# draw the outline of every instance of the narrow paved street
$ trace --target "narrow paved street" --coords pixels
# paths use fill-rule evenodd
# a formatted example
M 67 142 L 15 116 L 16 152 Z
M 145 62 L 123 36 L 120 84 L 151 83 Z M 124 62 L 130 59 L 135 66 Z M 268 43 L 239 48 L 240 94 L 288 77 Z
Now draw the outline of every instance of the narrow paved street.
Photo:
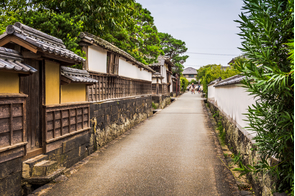
M 229 185 L 225 180 L 226 176 L 223 172 L 224 168 L 216 153 L 216 149 L 212 138 L 211 133 L 206 124 L 206 119 L 201 102 L 201 98 L 199 94 L 193 95 L 189 93 L 185 93 L 169 106 L 152 117 L 135 127 L 128 136 L 111 145 L 102 153 L 98 156 L 93 158 L 76 173 L 71 176 L 67 181 L 56 184 L 46 195 L 108 195 L 112 196 L 117 195 L 201 195 L 207 196 L 222 195 L 232 195 L 229 189 Z

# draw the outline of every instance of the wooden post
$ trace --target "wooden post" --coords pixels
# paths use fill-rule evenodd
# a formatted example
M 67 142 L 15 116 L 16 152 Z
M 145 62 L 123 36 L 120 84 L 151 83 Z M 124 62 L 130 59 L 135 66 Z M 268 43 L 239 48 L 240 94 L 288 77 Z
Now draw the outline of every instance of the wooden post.
M 75 108 L 75 124 L 76 122 L 75 127 L 76 131 L 75 129 L 76 132 L 78 130 L 77 126 L 78 122 L 77 124 L 77 119 L 78 113 L 77 112 L 77 108 Z
M 84 129 L 84 107 L 82 107 L 82 129 Z
M 55 111 L 53 111 L 53 138 L 55 138 Z
M 22 127 L 23 129 L 22 142 L 25 142 L 26 138 L 26 100 L 24 100 L 22 106 L 22 113 L 23 117 L 22 115 L 23 120 L 22 124 L 24 125 Z
M 71 120 L 70 113 L 70 109 L 68 109 L 68 131 L 70 134 L 71 130 L 71 125 L 70 118 Z
M 63 110 L 60 111 L 60 115 L 61 121 L 60 119 L 61 124 L 60 129 L 61 129 L 60 134 L 62 137 L 63 133 Z
M 10 145 L 13 145 L 13 106 L 12 108 L 13 104 L 11 102 L 10 107 Z

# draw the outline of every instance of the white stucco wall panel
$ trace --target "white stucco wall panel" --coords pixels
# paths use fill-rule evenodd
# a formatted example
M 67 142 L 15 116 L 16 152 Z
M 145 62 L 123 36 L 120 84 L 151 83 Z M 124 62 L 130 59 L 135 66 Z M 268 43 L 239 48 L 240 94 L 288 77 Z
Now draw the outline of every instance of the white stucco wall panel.
M 247 92 L 245 88 L 244 88 L 239 84 L 234 84 L 232 85 L 228 85 L 216 87 L 210 86 L 208 88 L 208 98 L 212 100 L 215 100 L 215 102 L 220 110 L 221 110 L 237 123 L 237 125 L 244 130 L 246 135 L 247 135 L 251 134 L 251 138 L 256 135 L 255 134 L 250 132 L 250 131 L 243 129 L 248 126 L 248 122 L 244 120 L 246 119 L 246 117 L 243 113 L 247 113 L 248 106 L 252 106 L 252 104 L 255 104 L 255 98 Z
M 138 66 L 134 65 L 132 65 L 132 63 L 126 61 L 125 59 L 121 58 L 119 60 L 119 75 L 135 79 L 139 79 L 148 81 L 152 81 L 152 73 L 144 69 L 140 69 Z
M 107 51 L 100 47 L 96 46 L 89 46 L 88 49 L 88 68 L 89 70 L 98 72 L 102 73 L 106 73 L 107 72 L 106 68 L 107 58 Z
M 209 87 L 208 85 L 208 99 L 214 100 L 215 102 L 215 87 L 212 86 L 214 85 L 210 85 Z

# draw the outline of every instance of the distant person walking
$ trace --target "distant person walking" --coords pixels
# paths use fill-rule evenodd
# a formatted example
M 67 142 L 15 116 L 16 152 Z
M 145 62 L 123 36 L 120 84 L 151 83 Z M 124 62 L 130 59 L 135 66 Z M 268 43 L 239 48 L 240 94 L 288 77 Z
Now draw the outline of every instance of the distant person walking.
M 193 94 L 194 93 L 195 95 L 195 86 L 193 82 L 191 86 L 192 88 L 191 94 L 192 93 Z

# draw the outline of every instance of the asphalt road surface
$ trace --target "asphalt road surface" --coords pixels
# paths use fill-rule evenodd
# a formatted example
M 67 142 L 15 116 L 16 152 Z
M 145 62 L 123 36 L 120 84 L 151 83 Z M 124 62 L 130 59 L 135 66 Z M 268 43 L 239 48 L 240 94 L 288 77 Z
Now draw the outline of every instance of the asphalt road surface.
M 93 158 L 76 173 L 74 174 L 66 181 L 56 184 L 46 195 L 88 196 L 104 195 L 108 196 L 125 195 L 154 195 L 158 196 L 171 195 L 201 195 L 207 196 L 224 195 L 228 196 L 233 195 L 230 191 L 229 184 L 224 180 L 228 177 L 223 173 L 224 168 L 216 153 L 216 148 L 210 135 L 211 133 L 206 124 L 206 119 L 201 102 L 201 98 L 199 94 L 194 94 L 186 93 L 181 96 L 169 106 L 137 126 L 132 130 L 128 136 L 111 145 L 102 153 L 98 156 Z

